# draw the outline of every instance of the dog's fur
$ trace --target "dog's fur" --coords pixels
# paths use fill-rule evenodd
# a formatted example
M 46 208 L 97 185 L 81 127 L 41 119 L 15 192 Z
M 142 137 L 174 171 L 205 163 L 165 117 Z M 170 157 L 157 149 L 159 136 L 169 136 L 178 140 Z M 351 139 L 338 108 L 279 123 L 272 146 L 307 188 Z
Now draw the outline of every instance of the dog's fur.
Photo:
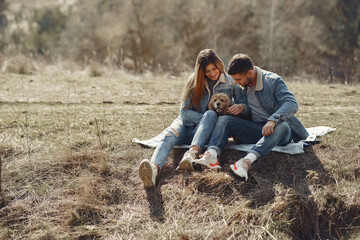
M 212 96 L 208 105 L 208 109 L 210 110 L 214 110 L 217 114 L 218 115 L 223 115 L 227 114 L 227 111 L 229 107 L 231 104 L 231 100 L 229 96 L 224 93 L 217 93 Z

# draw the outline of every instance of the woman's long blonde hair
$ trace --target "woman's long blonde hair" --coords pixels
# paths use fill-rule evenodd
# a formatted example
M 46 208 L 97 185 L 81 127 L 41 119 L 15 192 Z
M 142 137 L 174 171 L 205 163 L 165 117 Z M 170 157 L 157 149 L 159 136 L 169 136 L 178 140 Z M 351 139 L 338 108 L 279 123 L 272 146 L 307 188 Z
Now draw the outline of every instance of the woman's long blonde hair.
M 190 106 L 195 106 L 198 111 L 200 110 L 200 102 L 203 98 L 205 87 L 204 89 L 205 77 L 205 69 L 208 64 L 212 63 L 219 69 L 220 73 L 224 73 L 224 65 L 222 61 L 213 49 L 205 49 L 200 51 L 198 55 L 196 60 L 194 73 L 190 76 L 185 85 L 182 97 L 181 107 L 189 96 L 190 100 L 186 107 L 187 108 L 192 107 Z

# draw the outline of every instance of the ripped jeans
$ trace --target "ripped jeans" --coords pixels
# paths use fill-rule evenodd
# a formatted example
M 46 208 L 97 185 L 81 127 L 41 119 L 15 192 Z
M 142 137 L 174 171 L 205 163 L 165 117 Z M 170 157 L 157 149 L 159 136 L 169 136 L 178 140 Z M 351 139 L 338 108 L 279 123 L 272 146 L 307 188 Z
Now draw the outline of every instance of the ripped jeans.
M 170 127 L 165 130 L 165 134 L 156 148 L 152 157 L 151 162 L 157 164 L 160 170 L 167 160 L 173 147 L 177 145 L 188 144 L 191 146 L 197 146 L 201 149 L 207 144 L 211 135 L 217 120 L 217 116 L 215 111 L 207 110 L 203 115 L 198 125 L 194 126 L 184 126 L 183 121 L 179 118 L 175 119 L 170 126 Z

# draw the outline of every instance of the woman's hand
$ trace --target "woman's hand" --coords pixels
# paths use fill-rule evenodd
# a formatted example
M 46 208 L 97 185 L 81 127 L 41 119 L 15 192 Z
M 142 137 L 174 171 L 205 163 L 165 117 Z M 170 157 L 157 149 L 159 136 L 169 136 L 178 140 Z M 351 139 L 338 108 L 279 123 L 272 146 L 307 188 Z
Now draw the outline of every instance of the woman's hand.
M 237 115 L 244 111 L 245 110 L 245 106 L 242 104 L 233 104 L 233 105 L 229 107 L 227 112 L 228 114 Z

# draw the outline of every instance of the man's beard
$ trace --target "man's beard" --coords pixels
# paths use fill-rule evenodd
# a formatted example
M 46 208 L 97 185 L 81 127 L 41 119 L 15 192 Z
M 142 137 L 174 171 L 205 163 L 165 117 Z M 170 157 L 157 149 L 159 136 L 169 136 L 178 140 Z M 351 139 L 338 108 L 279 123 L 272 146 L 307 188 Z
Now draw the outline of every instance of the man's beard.
M 247 84 L 246 82 L 245 87 L 251 87 L 249 86 L 252 82 L 251 78 L 247 78 Z

